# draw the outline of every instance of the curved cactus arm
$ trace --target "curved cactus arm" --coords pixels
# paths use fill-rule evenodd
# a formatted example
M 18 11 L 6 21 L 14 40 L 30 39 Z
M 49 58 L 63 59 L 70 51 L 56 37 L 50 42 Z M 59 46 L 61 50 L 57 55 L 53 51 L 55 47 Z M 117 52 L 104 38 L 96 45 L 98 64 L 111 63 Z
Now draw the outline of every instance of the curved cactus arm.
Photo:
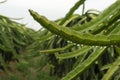
M 96 19 L 94 19 L 91 21 L 87 23 L 80 26 L 81 25 L 77 25 L 73 27 L 72 28 L 72 29 L 84 32 L 84 31 L 88 30 L 92 28 L 92 29 L 95 28 L 102 27 L 102 26 L 104 23 L 105 22 L 109 21 L 112 15 L 113 16 L 117 11 L 118 15 L 120 13 L 118 12 L 120 9 L 120 1 L 117 1 L 109 7 L 104 11 L 103 12 L 103 13 L 99 15 Z M 101 23 L 102 23 L 102 24 L 101 25 Z
M 51 49 L 47 50 L 41 50 L 40 53 L 53 53 L 66 50 L 74 46 L 74 44 L 68 44 L 68 45 L 62 48 Z
M 91 32 L 92 34 L 96 34 L 102 31 L 103 31 L 103 30 L 108 28 L 112 25 L 118 20 L 119 20 L 120 14 L 119 15 L 119 10 L 117 10 L 112 16 L 110 19 L 105 21 L 101 24 L 99 25 L 101 26 L 96 26 Z
M 101 80 L 110 80 L 112 76 L 116 71 L 117 70 L 119 69 L 120 63 L 120 57 L 118 57 L 115 61 L 110 67 L 110 68 Z
M 117 21 L 107 29 L 103 30 L 104 34 L 107 35 L 115 34 L 119 34 L 120 30 L 119 31 L 120 27 L 120 22 L 117 22 Z
M 112 30 L 111 34 L 119 34 L 120 32 L 119 28 L 120 30 L 120 22 L 116 22 L 118 23 L 114 23 L 116 24 L 112 27 L 116 27 Z
M 67 20 L 66 21 L 62 26 L 65 26 L 73 20 L 79 17 L 82 17 L 80 15 L 76 14 L 73 15 Z M 62 20 L 61 19 L 61 21 L 62 21 Z
M 120 43 L 120 39 L 119 35 L 111 35 L 107 36 L 103 35 L 94 35 L 90 34 L 80 33 L 74 30 L 72 30 L 66 27 L 61 27 L 63 26 L 58 25 L 54 22 L 50 21 L 46 18 L 43 16 L 41 16 L 37 13 L 31 10 L 29 10 L 30 13 L 36 21 L 37 21 L 44 27 L 51 31 L 51 32 L 56 34 L 62 37 L 71 41 L 79 44 L 92 45 L 106 46 L 107 45 L 116 45 Z
M 86 1 L 84 0 L 79 0 L 70 10 L 66 15 L 64 19 L 61 21 L 60 25 L 62 25 L 69 19 L 76 9 L 78 9 L 80 5 L 81 5 Z
M 81 74 L 81 73 L 92 65 L 104 52 L 106 49 L 106 47 L 100 48 L 101 47 L 97 47 L 96 49 L 95 47 L 95 52 L 92 53 L 88 58 L 89 59 L 87 59 L 82 63 L 77 66 L 64 77 L 63 76 L 62 80 L 75 80 L 76 77 Z
M 79 48 L 79 49 L 72 52 L 61 54 L 56 54 L 56 58 L 61 59 L 66 59 L 74 57 L 76 57 L 85 53 L 86 52 L 87 52 L 93 48 L 89 46 L 85 46 L 81 48 Z

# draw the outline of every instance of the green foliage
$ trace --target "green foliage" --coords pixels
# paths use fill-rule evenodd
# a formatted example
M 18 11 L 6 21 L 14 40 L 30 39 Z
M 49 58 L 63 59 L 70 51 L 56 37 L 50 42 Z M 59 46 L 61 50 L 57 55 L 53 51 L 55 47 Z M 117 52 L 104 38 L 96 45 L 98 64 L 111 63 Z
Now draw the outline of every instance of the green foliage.
M 115 72 L 115 71 L 119 69 L 120 61 L 120 57 L 118 57 L 116 61 L 115 59 L 115 62 L 111 65 L 109 70 L 107 72 L 102 79 L 103 80 L 109 80 Z
M 17 23 L 13 21 L 7 17 L 1 15 L 0 18 L 0 65 L 2 73 L 0 79 L 5 80 L 119 80 L 120 78 L 120 72 L 119 68 L 120 62 L 119 64 L 120 58 L 120 38 L 119 36 L 120 32 L 119 27 L 120 29 L 120 12 L 119 14 L 120 6 L 120 1 L 118 0 L 105 10 L 102 13 L 94 10 L 88 10 L 85 14 L 83 9 L 82 15 L 78 14 L 73 14 L 75 10 L 79 8 L 79 6 L 84 5 L 85 0 L 79 0 L 70 10 L 66 15 L 64 18 L 59 19 L 55 21 L 51 21 L 49 20 L 45 17 L 40 15 L 32 10 L 28 10 L 33 18 L 43 26 L 43 28 L 38 31 L 35 31 L 31 29 L 25 27 L 25 25 Z
M 95 36 L 91 34 L 85 33 L 81 33 L 77 31 L 75 31 L 66 27 L 64 27 L 60 26 L 53 22 L 48 20 L 44 17 L 39 15 L 35 12 L 31 10 L 29 10 L 31 15 L 33 16 L 35 20 L 36 20 L 43 26 L 52 32 L 66 39 L 71 40 L 71 41 L 79 44 L 92 45 L 99 45 L 103 46 L 108 45 L 115 45 L 119 43 L 120 41 L 119 35 L 106 35 L 108 36 L 102 35 L 95 35 Z M 97 24 L 98 23 L 94 23 L 92 22 L 93 25 L 87 25 L 89 26 L 93 26 Z M 117 21 L 120 14 L 117 12 L 119 15 L 118 17 L 117 15 L 117 19 L 114 20 Z M 104 24 L 108 24 L 110 23 L 106 23 Z M 104 15 L 103 13 L 102 17 Z M 97 20 L 99 18 L 98 16 Z M 116 5 L 115 3 L 114 5 Z M 104 28 L 104 25 L 103 26 Z
M 45 56 L 46 55 L 43 55 L 39 54 L 39 46 L 42 48 L 41 45 L 38 44 L 39 41 L 35 41 L 37 40 L 37 37 L 34 35 L 38 34 L 38 33 L 31 29 L 25 27 L 25 25 L 18 23 L 17 23 L 14 21 L 13 21 L 7 17 L 0 15 L 0 72 L 1 70 L 0 75 L 1 73 L 0 80 L 33 80 L 35 80 L 33 79 L 39 80 L 39 76 L 45 75 L 44 78 L 47 79 L 51 78 L 51 76 L 49 76 L 49 68 L 48 68 L 45 73 L 44 67 L 47 65 L 49 65 L 44 61 L 48 61 L 47 60 Z M 45 35 L 43 34 L 45 33 L 41 33 L 41 36 Z M 44 40 L 46 39 L 42 39 L 40 40 Z M 35 77 L 38 76 L 37 78 Z M 36 48 L 37 46 L 38 48 Z M 31 76 L 32 75 L 34 76 Z
M 72 80 L 73 79 L 74 80 L 75 77 L 80 74 L 84 72 L 83 71 L 87 69 L 88 67 L 89 69 L 89 66 L 93 64 L 96 60 L 96 59 L 102 55 L 106 48 L 107 47 L 100 49 L 102 48 L 97 47 L 99 48 L 95 48 L 97 49 L 92 53 L 91 54 L 88 58 L 89 59 L 87 59 L 82 63 L 77 66 L 63 78 L 61 79 L 64 80 Z
M 76 6 L 76 5 L 72 8 L 71 8 L 70 12 L 65 16 L 65 18 L 58 20 L 58 23 L 53 21 L 48 20 L 47 18 L 38 14 L 38 13 L 31 10 L 29 10 L 30 13 L 34 19 L 38 22 L 46 29 L 58 36 L 52 39 L 47 41 L 49 45 L 45 48 L 43 49 L 51 49 L 49 50 L 41 50 L 40 52 L 48 53 L 52 53 L 53 54 L 49 54 L 50 60 L 54 67 L 53 75 L 57 75 L 64 80 L 101 80 L 103 76 L 103 80 L 116 79 L 115 72 L 119 69 L 118 64 L 119 66 L 119 60 L 115 59 L 119 57 L 119 45 L 120 41 L 119 36 L 119 30 L 118 30 L 120 22 L 119 21 L 120 13 L 119 15 L 120 4 L 119 6 L 120 2 L 119 0 L 117 1 L 105 10 L 99 15 L 95 13 L 92 13 L 87 12 L 81 16 L 72 17 L 71 15 L 73 14 L 73 13 L 77 8 L 73 8 Z M 64 48 L 71 43 L 75 45 L 74 46 L 67 49 Z M 107 64 L 112 64 L 112 63 L 116 65 L 109 65 Z M 108 66 L 108 67 L 107 67 L 103 69 L 104 66 Z M 73 12 L 71 12 L 72 9 L 74 9 Z M 77 3 L 80 5 L 81 5 L 81 3 Z M 91 18 L 89 21 L 88 18 Z M 63 71 L 59 71 L 59 69 L 61 70 Z M 70 22 L 68 21 L 71 20 Z M 90 46 L 85 46 L 88 45 Z M 113 73 L 108 73 L 111 72 Z M 114 66 L 114 70 L 113 68 Z
M 2 57 L 1 56 L 1 65 L 3 65 L 5 67 L 4 61 L 7 62 L 14 60 L 19 60 L 19 58 L 18 54 L 21 54 L 22 51 L 25 47 L 26 46 L 32 42 L 33 40 L 31 36 L 28 34 L 31 34 L 35 31 L 30 29 L 29 29 L 25 27 L 25 25 L 17 23 L 13 21 L 12 21 L 8 18 L 4 16 L 0 15 L 0 38 L 1 36 L 0 41 L 0 53 Z M 31 39 L 31 41 L 28 41 L 28 39 Z M 3 57 L 4 60 L 2 60 Z

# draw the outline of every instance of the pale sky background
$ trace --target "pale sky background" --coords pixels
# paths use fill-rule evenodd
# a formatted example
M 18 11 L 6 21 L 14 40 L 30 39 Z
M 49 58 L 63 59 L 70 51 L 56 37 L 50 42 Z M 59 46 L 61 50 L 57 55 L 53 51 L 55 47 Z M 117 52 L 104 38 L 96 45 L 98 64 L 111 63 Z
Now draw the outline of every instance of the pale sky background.
M 0 4 L 0 15 L 4 15 L 12 18 L 24 18 L 24 19 L 17 21 L 21 23 L 27 24 L 27 27 L 37 30 L 40 29 L 41 26 L 36 22 L 33 19 L 30 15 L 28 11 L 28 9 L 32 9 L 40 14 L 45 16 L 49 19 L 51 20 L 55 20 L 59 18 L 64 17 L 69 10 L 78 0 L 8 0 L 8 1 L 2 4 Z M 96 9 L 102 11 L 116 1 L 117 0 L 86 0 L 85 11 L 87 11 L 89 9 Z M 81 14 L 81 9 L 79 8 L 75 13 Z M 0 0 L 0 2 L 2 1 L 4 0 Z

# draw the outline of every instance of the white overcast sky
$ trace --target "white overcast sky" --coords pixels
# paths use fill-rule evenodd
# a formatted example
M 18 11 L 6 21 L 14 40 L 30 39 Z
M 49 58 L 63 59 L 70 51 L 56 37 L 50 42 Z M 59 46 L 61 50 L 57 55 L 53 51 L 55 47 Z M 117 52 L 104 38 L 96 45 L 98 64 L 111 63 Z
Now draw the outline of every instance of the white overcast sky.
M 69 10 L 78 0 L 6 0 L 8 1 L 2 4 L 0 4 L 0 15 L 3 15 L 8 16 L 14 18 L 25 18 L 21 20 L 18 21 L 25 24 L 27 24 L 27 26 L 31 28 L 36 30 L 40 29 L 40 25 L 32 19 L 32 18 L 29 14 L 28 9 L 33 9 L 33 10 L 38 12 L 40 14 L 45 16 L 49 19 L 51 20 L 55 20 L 59 18 L 64 17 L 65 15 Z M 116 1 L 117 0 L 86 0 L 86 8 L 85 8 L 86 10 L 91 9 L 96 9 L 102 11 Z M 75 13 L 81 14 L 81 9 L 79 8 Z M 0 0 L 0 2 L 2 1 L 4 0 Z

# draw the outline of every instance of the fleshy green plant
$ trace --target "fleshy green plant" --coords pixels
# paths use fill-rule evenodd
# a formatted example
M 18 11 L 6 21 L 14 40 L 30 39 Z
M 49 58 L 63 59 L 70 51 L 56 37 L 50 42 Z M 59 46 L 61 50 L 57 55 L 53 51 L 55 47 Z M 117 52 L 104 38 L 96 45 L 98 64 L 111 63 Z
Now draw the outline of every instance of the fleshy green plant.
M 52 33 L 58 35 L 58 36 L 57 40 L 59 37 L 65 39 L 63 40 L 67 41 L 61 44 L 60 42 L 60 45 L 65 45 L 61 47 L 63 48 L 57 48 L 57 45 L 53 45 L 53 49 L 47 50 L 45 50 L 39 51 L 45 53 L 54 54 L 53 57 L 56 56 L 54 59 L 56 63 L 56 61 L 61 62 L 58 64 L 54 66 L 60 67 L 60 64 L 63 66 L 63 69 L 67 69 L 65 67 L 67 66 L 67 68 L 72 67 L 73 68 L 66 73 L 62 73 L 64 77 L 63 76 L 62 80 L 76 80 L 74 79 L 80 80 L 78 79 L 85 80 L 105 80 L 116 79 L 114 78 L 118 75 L 114 75 L 119 71 L 119 45 L 120 41 L 119 34 L 119 24 L 120 24 L 119 20 L 120 14 L 119 15 L 120 6 L 120 2 L 119 0 L 117 1 L 101 13 L 99 16 L 92 20 L 87 23 L 81 24 L 80 25 L 78 20 L 78 24 L 71 26 L 70 28 L 65 25 L 66 22 L 70 20 L 73 13 L 77 8 L 73 8 L 76 6 L 78 6 L 79 2 L 83 0 L 81 0 L 72 8 L 71 8 L 70 12 L 67 14 L 65 18 L 58 21 L 58 23 L 51 21 L 35 12 L 31 10 L 29 10 L 30 13 L 35 20 L 40 23 L 43 27 L 51 32 L 50 34 Z M 70 60 L 74 62 L 75 63 L 71 63 L 71 66 L 66 62 L 66 66 L 61 63 L 64 63 L 65 61 L 64 60 L 69 61 L 69 58 L 75 58 L 75 60 Z M 78 46 L 76 48 L 72 46 L 68 47 L 72 44 L 74 44 L 74 46 Z M 67 49 L 69 51 L 66 53 Z M 66 43 L 68 46 L 65 46 Z M 84 3 L 84 2 L 85 1 L 81 2 Z M 71 12 L 72 9 L 73 12 Z M 74 50 L 71 49 L 75 48 L 74 49 Z M 60 38 L 59 41 L 61 40 Z M 109 65 L 112 64 L 114 65 Z
M 119 14 L 120 6 L 120 0 L 118 0 L 105 10 L 102 12 L 97 11 L 93 10 L 89 10 L 86 12 L 84 12 L 85 6 L 85 0 L 79 0 L 70 10 L 66 15 L 64 18 L 59 19 L 55 21 L 51 21 L 49 20 L 45 17 L 40 15 L 32 10 L 28 10 L 33 18 L 43 26 L 43 28 L 38 31 L 35 31 L 31 29 L 25 27 L 25 25 L 16 22 L 11 20 L 9 17 L 7 17 L 0 15 L 0 67 L 1 71 L 0 74 L 0 79 L 7 80 L 119 80 L 120 78 L 120 72 L 119 68 L 120 62 L 120 56 L 119 58 L 120 52 L 120 48 L 119 46 L 120 40 L 119 36 L 120 32 L 119 27 L 120 29 L 120 12 Z M 83 10 L 82 14 L 74 14 L 75 10 L 76 10 L 83 5 Z

